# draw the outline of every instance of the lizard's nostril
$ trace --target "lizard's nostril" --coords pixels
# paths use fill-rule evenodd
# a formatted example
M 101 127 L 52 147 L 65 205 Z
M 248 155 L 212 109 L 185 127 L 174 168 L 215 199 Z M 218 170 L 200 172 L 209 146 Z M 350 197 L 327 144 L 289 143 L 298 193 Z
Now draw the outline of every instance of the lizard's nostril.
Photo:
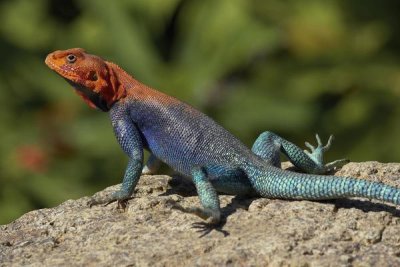
M 52 60 L 55 60 L 55 56 L 54 53 L 51 53 L 50 55 L 49 53 L 45 59 L 45 62 L 48 66 Z

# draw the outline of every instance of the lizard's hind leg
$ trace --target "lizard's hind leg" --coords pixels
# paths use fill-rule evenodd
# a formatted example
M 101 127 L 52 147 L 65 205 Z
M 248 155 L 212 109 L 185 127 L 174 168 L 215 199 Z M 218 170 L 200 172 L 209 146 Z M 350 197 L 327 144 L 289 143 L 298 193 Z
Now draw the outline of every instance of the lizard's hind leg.
M 316 148 L 308 143 L 305 145 L 311 149 L 311 153 L 307 151 L 303 151 L 301 148 L 272 132 L 266 131 L 259 136 L 252 147 L 252 151 L 257 155 L 271 163 L 275 166 L 280 167 L 280 152 L 286 155 L 293 164 L 304 172 L 316 174 L 323 174 L 332 170 L 336 167 L 340 167 L 349 162 L 347 159 L 342 159 L 326 164 L 323 161 L 323 153 L 327 151 L 330 147 L 333 139 L 333 135 L 329 139 L 327 144 L 324 147 L 318 135 L 316 136 L 318 145 Z
M 221 220 L 221 216 L 220 205 L 217 191 L 223 193 L 233 195 L 241 195 L 252 196 L 257 194 L 244 171 L 240 167 L 217 165 L 210 165 L 202 168 L 197 167 L 192 170 L 192 180 L 195 185 L 202 207 L 195 207 L 185 208 L 178 204 L 174 204 L 173 208 L 189 213 L 194 214 L 204 219 L 209 223 L 214 224 L 218 224 Z
M 207 174 L 204 168 L 195 168 L 192 172 L 192 179 L 195 185 L 202 207 L 191 207 L 187 208 L 182 206 L 178 204 L 174 204 L 173 208 L 174 208 L 187 213 L 191 213 L 197 215 L 211 224 L 219 224 L 221 217 L 220 204 L 218 195 L 216 190 L 211 183 L 207 177 Z
M 281 166 L 280 154 L 282 146 L 281 138 L 277 135 L 271 132 L 267 131 L 260 134 L 260 135 L 256 140 L 252 147 L 252 152 L 270 163 L 274 166 L 280 168 Z
M 309 143 L 305 141 L 305 145 L 310 149 L 311 153 L 309 151 L 305 150 L 304 151 L 319 167 L 323 169 L 323 172 L 328 172 L 338 167 L 341 167 L 349 162 L 349 160 L 347 159 L 342 159 L 336 160 L 326 164 L 324 164 L 323 155 L 331 146 L 333 139 L 334 141 L 334 136 L 332 135 L 330 136 L 326 145 L 324 146 L 318 134 L 316 134 L 317 146 L 318 147 L 315 147 Z

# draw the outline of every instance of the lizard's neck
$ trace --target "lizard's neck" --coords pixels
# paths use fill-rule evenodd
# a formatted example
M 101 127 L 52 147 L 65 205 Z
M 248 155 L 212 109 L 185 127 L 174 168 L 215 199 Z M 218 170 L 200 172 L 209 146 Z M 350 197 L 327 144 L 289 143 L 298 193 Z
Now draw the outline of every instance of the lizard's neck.
M 116 81 L 112 82 L 114 88 L 114 92 L 115 97 L 114 102 L 126 97 L 128 97 L 142 101 L 152 101 L 161 102 L 165 104 L 180 103 L 180 101 L 159 91 L 158 91 L 143 84 L 134 78 L 126 72 L 116 64 L 111 62 L 106 62 L 110 69 L 111 69 Z
M 111 62 L 106 62 L 107 66 L 109 67 L 110 75 L 110 79 L 112 84 L 113 90 L 117 95 L 119 91 L 128 91 L 130 88 L 137 87 L 138 84 L 140 84 L 139 82 L 126 72 L 116 64 Z

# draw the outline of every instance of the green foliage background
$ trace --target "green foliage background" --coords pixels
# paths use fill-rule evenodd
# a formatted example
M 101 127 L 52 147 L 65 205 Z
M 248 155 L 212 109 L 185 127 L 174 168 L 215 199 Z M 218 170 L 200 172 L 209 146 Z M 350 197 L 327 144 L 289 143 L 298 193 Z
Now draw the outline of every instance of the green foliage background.
M 346 0 L 339 1 L 253 0 L 121 0 L 117 1 L 13 0 L 0 2 L 0 124 L 0 223 L 6 223 L 32 209 L 54 206 L 65 200 L 91 194 L 106 186 L 120 182 L 127 161 L 115 140 L 107 114 L 90 109 L 73 92 L 72 88 L 44 65 L 45 55 L 53 50 L 80 47 L 117 63 L 144 83 L 184 100 L 210 115 L 250 146 L 260 132 L 269 129 L 301 145 L 306 140 L 313 141 L 316 131 L 326 139 L 331 132 L 337 137 L 328 159 L 347 157 L 354 161 L 376 160 L 385 161 L 400 161 L 400 104 L 400 32 L 399 21 L 400 1 Z

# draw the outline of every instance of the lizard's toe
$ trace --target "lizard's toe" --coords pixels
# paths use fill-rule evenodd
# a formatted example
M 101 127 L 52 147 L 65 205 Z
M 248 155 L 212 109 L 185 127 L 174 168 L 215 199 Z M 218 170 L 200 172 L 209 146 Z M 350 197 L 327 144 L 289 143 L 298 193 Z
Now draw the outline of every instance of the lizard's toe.
M 174 209 L 187 213 L 190 213 L 196 215 L 201 218 L 205 220 L 209 224 L 219 224 L 221 220 L 221 216 L 219 211 L 216 211 L 209 209 L 197 207 L 184 207 L 181 205 L 177 203 L 171 203 L 171 208 Z
M 106 206 L 114 202 L 118 202 L 118 208 L 125 210 L 126 207 L 129 200 L 133 198 L 131 195 L 124 191 L 119 190 L 121 191 L 117 191 L 110 195 L 103 197 L 92 197 L 87 203 L 89 207 L 91 207 L 97 205 L 102 205 L 104 204 Z
M 330 136 L 328 141 L 327 142 L 324 146 L 318 134 L 316 134 L 317 143 L 317 147 L 312 146 L 312 145 L 307 142 L 306 141 L 306 145 L 310 150 L 310 152 L 306 150 L 304 151 L 307 155 L 315 164 L 315 168 L 309 171 L 310 173 L 319 174 L 324 174 L 334 170 L 343 166 L 349 162 L 349 160 L 347 159 L 341 159 L 325 164 L 324 161 L 324 154 L 331 146 L 334 139 L 333 135 Z

